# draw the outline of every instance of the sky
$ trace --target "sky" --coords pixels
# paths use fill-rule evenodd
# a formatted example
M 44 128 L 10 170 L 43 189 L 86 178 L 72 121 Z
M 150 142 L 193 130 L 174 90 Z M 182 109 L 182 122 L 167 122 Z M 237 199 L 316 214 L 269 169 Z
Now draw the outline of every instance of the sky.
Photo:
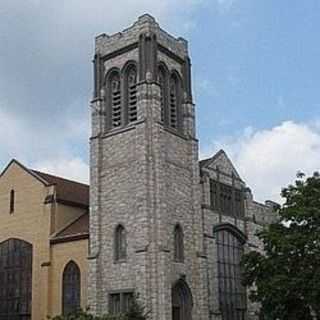
M 112 34 L 128 27 L 143 13 L 151 13 L 163 28 L 177 37 L 182 36 L 188 40 L 191 54 L 194 98 L 196 104 L 198 137 L 200 141 L 200 159 L 209 157 L 222 148 L 226 151 L 242 177 L 253 191 L 256 200 L 261 201 L 268 199 L 280 201 L 281 188 L 293 182 L 298 171 L 310 174 L 320 169 L 320 48 L 318 37 L 320 26 L 320 0 L 276 0 L 119 0 L 115 1 L 107 0 L 1 0 L 0 13 L 0 169 L 4 167 L 13 157 L 29 167 L 88 183 L 88 139 L 90 132 L 89 103 L 92 96 L 92 62 L 95 36 L 102 33 Z

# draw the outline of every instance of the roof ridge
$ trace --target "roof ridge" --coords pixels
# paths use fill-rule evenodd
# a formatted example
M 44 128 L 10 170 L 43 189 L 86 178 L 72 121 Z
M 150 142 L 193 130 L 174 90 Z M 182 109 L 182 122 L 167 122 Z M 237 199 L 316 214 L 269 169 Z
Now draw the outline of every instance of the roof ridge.
M 48 181 L 44 178 L 38 174 L 39 173 L 27 167 L 20 162 L 14 158 L 13 158 L 2 171 L 1 173 L 0 171 L 0 177 L 4 175 L 4 174 L 13 163 L 17 164 L 18 166 L 34 177 L 42 183 L 48 186 L 49 184 L 50 186 L 50 182 Z
M 60 179 L 66 181 L 78 184 L 85 186 L 88 186 L 89 188 L 89 184 L 83 183 L 78 181 L 72 180 L 68 178 L 65 178 L 61 176 L 56 175 L 41 171 L 32 169 L 28 169 L 30 170 L 36 174 L 40 174 L 41 176 L 41 174 L 50 176 L 54 178 Z

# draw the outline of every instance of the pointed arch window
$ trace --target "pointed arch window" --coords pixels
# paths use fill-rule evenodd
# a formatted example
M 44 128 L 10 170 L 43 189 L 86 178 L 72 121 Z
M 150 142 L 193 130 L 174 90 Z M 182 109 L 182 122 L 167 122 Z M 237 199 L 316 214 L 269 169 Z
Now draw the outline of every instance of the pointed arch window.
M 81 277 L 80 270 L 78 266 L 74 261 L 70 261 L 66 266 L 63 273 L 63 309 L 63 315 L 67 315 L 76 311 L 80 309 L 81 287 Z
M 117 262 L 125 260 L 127 257 L 127 249 L 126 232 L 125 228 L 121 225 L 118 225 L 115 231 L 115 261 Z
M 131 65 L 127 70 L 126 75 L 126 90 L 127 88 L 126 97 L 127 103 L 128 121 L 129 123 L 137 120 L 137 70 L 135 65 Z
M 236 320 L 245 318 L 246 306 L 246 289 L 241 282 L 242 281 L 240 263 L 244 250 L 245 237 L 242 235 L 241 231 L 230 225 L 217 227 L 216 234 L 216 239 L 218 258 L 217 256 L 219 291 L 219 301 L 223 320 Z
M 163 66 L 159 66 L 158 73 L 158 82 L 160 86 L 160 98 L 161 118 L 161 122 L 164 123 L 165 121 L 166 116 L 167 94 L 167 87 L 166 89 L 167 83 L 167 77 L 166 72 Z
M 184 280 L 179 280 L 172 289 L 172 320 L 192 320 L 192 316 L 193 300 L 191 291 L 188 285 L 187 284 Z
M 175 226 L 174 233 L 174 260 L 177 262 L 183 262 L 184 260 L 184 238 L 183 231 L 180 225 L 179 224 Z
M 120 75 L 118 71 L 113 71 L 110 75 L 108 81 L 109 103 L 109 107 L 110 111 L 109 114 L 111 121 L 111 128 L 119 127 L 123 124 L 123 120 L 121 102 L 121 88 Z
M 173 74 L 170 79 L 169 90 L 169 123 L 170 127 L 177 129 L 178 127 L 178 116 L 180 100 L 180 95 L 179 97 L 180 92 L 179 87 L 180 87 L 180 83 L 178 78 L 176 74 Z

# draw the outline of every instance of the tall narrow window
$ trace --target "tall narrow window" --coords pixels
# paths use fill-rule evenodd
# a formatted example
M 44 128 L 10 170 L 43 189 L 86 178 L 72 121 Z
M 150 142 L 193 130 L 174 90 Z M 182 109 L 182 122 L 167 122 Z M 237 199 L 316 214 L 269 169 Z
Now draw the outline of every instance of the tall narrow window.
M 115 261 L 118 261 L 125 260 L 127 256 L 127 252 L 126 233 L 125 228 L 121 225 L 120 225 L 116 228 L 115 235 Z
M 128 71 L 127 78 L 127 97 L 128 107 L 127 105 L 128 111 L 128 122 L 132 122 L 137 120 L 137 73 L 136 68 L 135 66 L 131 66 Z
M 178 97 L 178 79 L 174 76 L 172 76 L 170 80 L 170 95 L 169 99 L 170 109 L 169 121 L 170 127 L 175 128 L 177 128 L 178 124 L 178 102 L 179 104 Z
M 224 184 L 220 184 L 220 199 L 221 211 L 226 214 L 228 215 L 232 215 L 233 213 L 233 207 L 232 190 L 232 186 L 231 186 Z
M 243 253 L 243 245 L 245 240 L 238 236 L 233 232 L 227 229 L 222 229 L 218 231 L 216 236 L 217 242 L 218 259 L 217 260 L 218 266 L 219 288 L 219 293 L 220 307 L 222 314 L 222 320 L 243 320 L 245 316 L 246 304 L 246 290 L 241 281 L 240 261 Z
M 16 191 L 12 190 L 10 192 L 10 214 L 14 212 L 15 208 L 15 192 Z
M 160 66 L 158 72 L 158 82 L 160 86 L 160 99 L 161 117 L 161 122 L 163 123 L 165 122 L 166 104 L 167 99 L 166 94 L 167 90 L 166 89 L 166 79 L 167 79 L 165 70 L 164 69 L 162 66 Z
M 110 97 L 111 101 L 110 100 L 111 106 L 111 124 L 112 128 L 121 126 L 122 124 L 122 118 L 121 97 L 121 92 L 120 77 L 118 72 L 114 72 L 111 76 L 109 82 Z
M 76 263 L 71 260 L 66 266 L 63 273 L 63 315 L 67 315 L 76 311 L 80 309 L 81 284 L 81 279 L 80 270 Z
M 174 231 L 174 260 L 177 262 L 183 262 L 184 260 L 184 240 L 183 231 L 180 225 L 176 225 Z

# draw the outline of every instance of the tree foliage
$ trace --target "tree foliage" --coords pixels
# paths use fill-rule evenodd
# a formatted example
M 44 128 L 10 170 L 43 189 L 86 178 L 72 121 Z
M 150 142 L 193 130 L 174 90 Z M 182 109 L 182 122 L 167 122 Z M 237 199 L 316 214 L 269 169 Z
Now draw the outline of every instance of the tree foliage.
M 96 316 L 86 311 L 80 310 L 72 314 L 67 315 L 63 316 L 64 315 L 54 317 L 52 320 L 147 320 L 149 312 L 146 312 L 146 309 L 144 305 L 140 303 L 139 299 L 139 295 L 135 295 L 130 305 L 128 312 L 121 314 L 114 315 L 112 314 L 108 314 L 101 316 Z
M 307 178 L 300 172 L 294 184 L 282 190 L 282 195 L 285 199 L 285 203 L 279 210 L 279 220 L 258 233 L 258 236 L 263 243 L 264 253 L 253 251 L 245 255 L 242 261 L 244 272 L 244 284 L 252 287 L 250 294 L 250 300 L 261 303 L 261 319 L 299 320 L 320 319 L 320 176 L 318 172 Z

